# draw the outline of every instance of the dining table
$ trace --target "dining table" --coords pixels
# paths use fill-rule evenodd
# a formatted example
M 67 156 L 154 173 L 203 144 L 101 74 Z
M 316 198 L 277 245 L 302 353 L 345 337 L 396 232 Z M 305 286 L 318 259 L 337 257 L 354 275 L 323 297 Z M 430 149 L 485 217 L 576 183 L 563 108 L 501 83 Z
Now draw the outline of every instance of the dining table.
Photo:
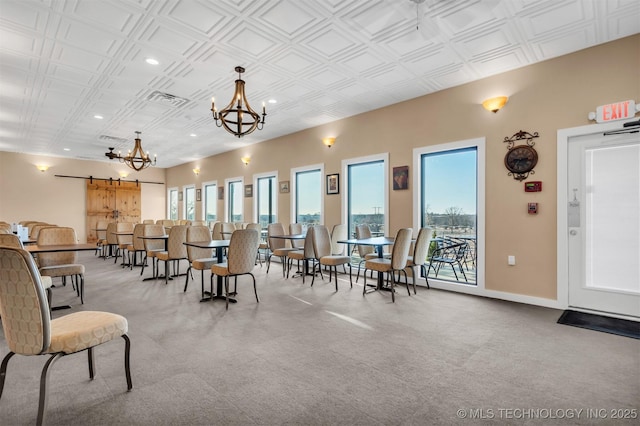
M 230 240 L 210 240 L 206 241 L 184 242 L 185 245 L 197 248 L 206 249 L 215 249 L 216 251 L 217 263 L 224 263 L 224 250 L 222 249 L 229 247 Z M 223 276 L 217 276 L 216 289 L 216 294 L 205 291 L 205 294 L 209 293 L 209 297 L 202 298 L 199 302 L 203 302 L 213 300 L 226 300 L 223 290 Z M 229 298 L 229 303 L 237 303 L 236 299 Z
M 359 239 L 354 238 L 345 240 L 340 240 L 336 242 L 343 244 L 349 244 L 370 246 L 374 246 L 379 258 L 384 258 L 384 247 L 389 246 L 394 244 L 395 239 L 392 237 L 377 236 L 379 237 L 374 237 Z M 384 290 L 391 291 L 391 289 L 384 286 L 384 272 L 378 272 L 377 282 L 376 289 L 380 290 Z

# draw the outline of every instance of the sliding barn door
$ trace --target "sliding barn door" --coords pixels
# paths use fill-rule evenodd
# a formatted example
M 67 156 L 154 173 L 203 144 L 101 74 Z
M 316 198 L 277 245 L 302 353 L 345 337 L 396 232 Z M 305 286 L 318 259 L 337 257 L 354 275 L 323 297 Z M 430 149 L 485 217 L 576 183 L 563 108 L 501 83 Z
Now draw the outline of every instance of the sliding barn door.
M 141 221 L 141 195 L 140 186 L 133 182 L 125 182 L 94 180 L 94 181 L 87 180 L 87 207 L 86 234 L 88 243 L 97 241 L 96 232 L 96 226 L 98 221 L 105 220 L 109 222 L 129 222 L 136 223 Z

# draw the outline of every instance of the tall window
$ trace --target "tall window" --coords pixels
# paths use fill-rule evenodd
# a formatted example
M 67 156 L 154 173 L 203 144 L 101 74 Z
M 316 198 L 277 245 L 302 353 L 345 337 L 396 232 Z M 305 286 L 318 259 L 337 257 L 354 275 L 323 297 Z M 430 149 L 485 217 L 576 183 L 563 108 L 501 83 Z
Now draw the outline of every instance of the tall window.
M 429 254 L 433 259 L 428 278 L 436 278 L 446 281 L 473 285 L 477 285 L 478 246 L 478 215 L 479 209 L 478 196 L 479 180 L 478 175 L 479 145 L 464 143 L 454 143 L 439 147 L 433 147 L 425 152 L 419 153 L 420 181 L 419 223 L 421 227 L 429 227 L 433 229 L 433 239 Z
M 386 203 L 387 183 L 386 174 L 386 154 L 379 156 L 364 157 L 357 159 L 345 160 L 347 185 L 346 217 L 349 235 L 354 235 L 356 226 L 362 224 L 368 225 L 371 230 L 373 236 L 386 236 L 386 214 L 387 208 Z
M 178 220 L 178 188 L 170 188 L 168 191 L 168 201 L 169 199 L 168 207 L 168 211 L 167 218 L 173 220 Z
M 255 182 L 256 192 L 256 199 L 255 203 L 256 209 L 256 221 L 264 228 L 266 228 L 268 224 L 276 222 L 277 218 L 277 195 L 278 191 L 277 184 L 277 178 L 275 174 L 271 174 L 267 175 L 256 176 Z
M 322 179 L 323 171 L 323 165 L 293 169 L 292 174 L 294 195 L 295 199 L 293 205 L 293 217 L 295 222 L 302 223 L 305 228 L 311 226 L 323 223 L 322 199 L 323 201 L 323 183 Z
M 204 188 L 203 213 L 203 218 L 208 222 L 217 220 L 217 182 L 207 182 L 203 184 Z
M 184 219 L 189 220 L 195 220 L 195 186 L 189 186 L 184 188 Z
M 226 205 L 227 219 L 228 222 L 242 222 L 243 220 L 243 179 L 241 178 L 225 179 L 227 190 L 227 196 L 225 200 Z

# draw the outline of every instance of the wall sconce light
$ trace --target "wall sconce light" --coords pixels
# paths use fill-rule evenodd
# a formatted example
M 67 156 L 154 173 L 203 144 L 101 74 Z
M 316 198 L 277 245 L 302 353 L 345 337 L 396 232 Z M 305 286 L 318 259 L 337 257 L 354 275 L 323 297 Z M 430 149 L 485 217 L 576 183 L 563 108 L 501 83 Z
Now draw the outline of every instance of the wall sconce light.
M 49 167 L 48 165 L 36 165 L 37 169 L 42 172 L 43 172 L 43 173 L 47 171 Z
M 335 143 L 335 137 L 327 137 L 322 139 L 323 143 L 329 148 Z
M 498 97 L 490 98 L 483 101 L 482 106 L 487 110 L 495 113 L 503 107 L 508 101 L 508 97 L 504 96 L 500 96 Z
M 122 180 L 123 179 L 127 178 L 129 173 L 127 172 L 122 171 L 118 173 Z
M 245 165 L 246 167 L 250 162 L 250 157 L 242 157 L 241 160 Z
M 193 172 L 197 177 L 199 175 L 200 171 L 200 169 L 199 168 L 195 168 L 194 167 Z

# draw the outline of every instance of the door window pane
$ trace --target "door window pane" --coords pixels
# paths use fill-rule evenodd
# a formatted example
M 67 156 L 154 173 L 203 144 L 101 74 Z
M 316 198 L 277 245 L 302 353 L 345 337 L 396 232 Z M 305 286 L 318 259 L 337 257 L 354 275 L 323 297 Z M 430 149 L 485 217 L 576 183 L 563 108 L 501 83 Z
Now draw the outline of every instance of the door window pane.
M 168 219 L 175 220 L 179 219 L 178 218 L 178 190 L 176 189 L 170 189 L 169 192 L 169 210 Z
M 421 198 L 421 225 L 434 229 L 435 238 L 429 251 L 429 257 L 433 258 L 429 270 L 429 277 L 436 276 L 440 279 L 476 285 L 475 269 L 477 230 L 477 147 L 468 148 L 423 154 L 421 160 L 422 193 Z
M 277 202 L 276 179 L 274 175 L 269 177 L 257 178 L 257 220 L 262 228 L 266 228 L 268 224 L 276 222 L 276 208 Z
M 217 184 L 206 184 L 204 187 L 204 203 L 205 207 L 204 212 L 204 220 L 209 221 L 217 221 Z
M 185 193 L 184 199 L 185 205 L 185 220 L 195 220 L 195 187 L 186 187 L 184 191 Z
M 295 222 L 302 223 L 304 227 L 320 224 L 321 215 L 322 191 L 321 171 L 319 170 L 313 170 L 298 172 L 295 174 L 296 186 Z
M 228 183 L 228 209 L 229 207 L 228 217 L 230 222 L 243 222 L 243 181 L 232 181 Z
M 348 206 L 347 215 L 349 234 L 351 236 L 355 235 L 355 229 L 357 225 L 364 224 L 369 225 L 373 236 L 384 236 L 385 210 L 384 194 L 385 186 L 385 176 L 384 172 L 385 162 L 382 160 L 369 162 L 348 165 Z

